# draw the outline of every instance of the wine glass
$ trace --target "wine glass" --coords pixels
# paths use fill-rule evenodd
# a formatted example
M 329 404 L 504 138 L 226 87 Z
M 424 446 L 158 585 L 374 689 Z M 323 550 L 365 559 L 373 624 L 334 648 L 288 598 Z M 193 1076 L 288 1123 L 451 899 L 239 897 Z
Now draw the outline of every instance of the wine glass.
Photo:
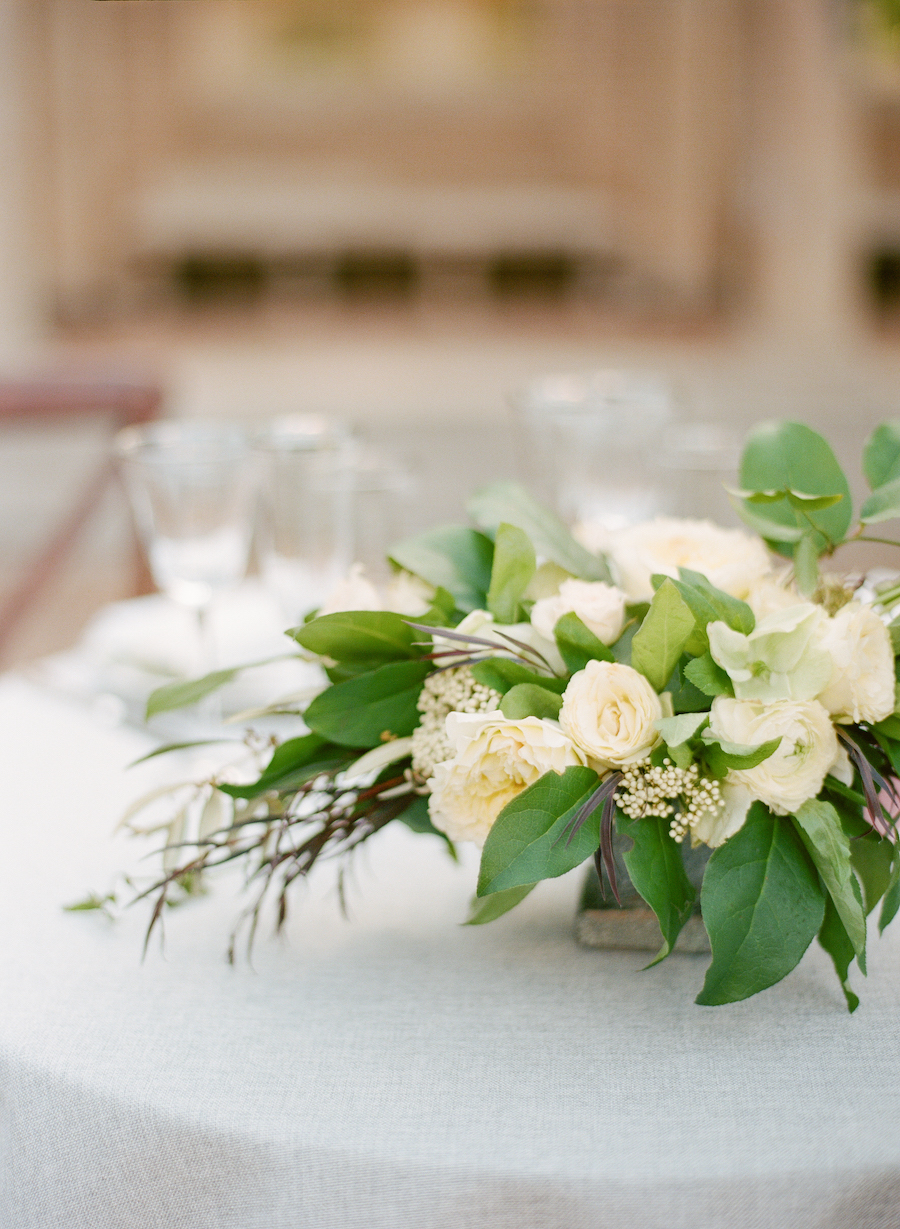
M 156 587 L 178 604 L 197 613 L 198 675 L 215 669 L 215 651 L 209 621 L 210 605 L 217 594 L 241 581 L 246 571 L 252 535 L 252 512 L 256 481 L 251 451 L 243 430 L 231 424 L 202 420 L 172 420 L 126 429 L 116 437 L 116 454 Z

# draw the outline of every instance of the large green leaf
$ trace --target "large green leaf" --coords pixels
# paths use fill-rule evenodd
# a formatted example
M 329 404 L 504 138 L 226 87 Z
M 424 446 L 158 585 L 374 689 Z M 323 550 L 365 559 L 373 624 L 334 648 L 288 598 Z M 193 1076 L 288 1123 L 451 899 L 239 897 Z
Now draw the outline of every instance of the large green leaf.
M 489 590 L 487 597 L 487 608 L 501 624 L 512 624 L 519 621 L 520 603 L 536 569 L 535 550 L 525 532 L 516 526 L 504 523 L 497 530 Z
M 656 591 L 650 605 L 650 609 L 633 639 L 631 649 L 631 663 L 634 669 L 643 674 L 658 693 L 664 689 L 695 627 L 695 618 L 673 582 L 667 579 Z
M 437 528 L 404 540 L 391 549 L 391 558 L 395 563 L 432 584 L 449 592 L 460 609 L 466 611 L 485 608 L 490 584 L 494 548 L 490 538 L 467 527 L 451 525 Z
M 863 454 L 863 469 L 870 487 L 874 490 L 900 477 L 900 420 L 894 419 L 881 424 L 873 431 L 864 445 Z
M 504 716 L 510 720 L 520 720 L 529 716 L 553 720 L 558 718 L 562 703 L 561 696 L 557 693 L 539 685 L 531 683 L 522 683 L 514 686 L 505 694 L 499 708 Z
M 830 803 L 811 798 L 796 811 L 794 818 L 801 837 L 824 883 L 862 967 L 865 959 L 866 933 L 866 920 L 861 891 L 852 869 L 850 841 L 841 824 L 838 813 Z
M 566 829 L 574 815 L 600 784 L 598 774 L 589 768 L 573 766 L 560 775 L 552 771 L 545 774 L 505 806 L 497 818 L 489 834 L 483 850 L 477 890 L 480 896 L 558 876 L 572 869 L 594 853 L 599 845 L 600 807 L 594 811 L 571 840 Z
M 522 486 L 514 482 L 497 482 L 477 492 L 467 503 L 467 511 L 477 525 L 487 533 L 493 534 L 503 522 L 514 525 L 525 532 L 539 554 L 560 566 L 573 576 L 588 580 L 612 582 L 608 568 L 603 560 L 593 555 L 576 541 L 567 527 L 556 515 L 533 499 Z
M 700 896 L 703 916 L 714 956 L 697 1003 L 704 1005 L 717 1005 L 742 1000 L 778 982 L 795 967 L 822 925 L 826 901 L 817 872 L 790 821 L 770 814 L 761 803 L 754 803 L 742 828 L 710 856 Z
M 683 666 L 683 673 L 685 678 L 706 696 L 713 698 L 719 695 L 733 696 L 734 692 L 732 681 L 726 672 L 714 661 L 708 652 L 703 655 L 692 659 Z
M 791 531 L 805 532 L 812 524 L 818 532 L 817 547 L 819 551 L 844 539 L 852 519 L 852 503 L 848 481 L 824 437 L 802 423 L 771 421 L 762 424 L 755 429 L 746 443 L 740 465 L 740 484 L 746 491 L 792 491 L 814 496 L 842 495 L 841 501 L 827 508 L 800 510 L 786 496 L 777 502 L 765 505 L 765 518 L 776 525 L 784 525 Z M 767 535 L 779 553 L 792 557 L 795 546 L 792 532 L 786 535 Z
M 858 996 L 854 993 L 849 984 L 848 977 L 849 969 L 855 955 L 854 946 L 850 939 L 831 898 L 827 898 L 824 919 L 818 936 L 820 945 L 831 957 L 844 994 L 849 1012 L 855 1011 L 859 1004 Z
M 428 662 L 406 661 L 389 663 L 368 674 L 335 685 L 316 696 L 305 711 L 304 718 L 311 730 L 338 744 L 355 747 L 374 747 L 383 741 L 386 734 L 402 737 L 411 734 L 421 718 L 416 705 L 424 680 L 431 668 Z
M 559 651 L 568 670 L 574 673 L 584 668 L 589 660 L 614 661 L 613 653 L 584 623 L 574 612 L 565 612 L 557 622 L 554 628 L 554 634 Z
M 515 907 L 532 891 L 536 884 L 525 884 L 494 893 L 482 898 L 477 896 L 472 899 L 469 914 L 464 925 L 482 925 L 495 920 Z
M 392 612 L 370 611 L 347 611 L 320 616 L 288 633 L 303 647 L 313 653 L 331 658 L 339 662 L 358 663 L 381 662 L 413 658 L 423 651 L 416 647 L 416 641 L 423 641 L 424 633 L 413 630 L 401 616 Z
M 622 856 L 633 886 L 654 912 L 660 925 L 662 947 L 650 965 L 660 962 L 670 953 L 684 924 L 691 915 L 696 897 L 696 892 L 685 871 L 681 848 L 669 834 L 669 820 L 657 816 L 631 820 L 618 813 L 616 821 L 617 832 L 634 840 L 633 848 Z

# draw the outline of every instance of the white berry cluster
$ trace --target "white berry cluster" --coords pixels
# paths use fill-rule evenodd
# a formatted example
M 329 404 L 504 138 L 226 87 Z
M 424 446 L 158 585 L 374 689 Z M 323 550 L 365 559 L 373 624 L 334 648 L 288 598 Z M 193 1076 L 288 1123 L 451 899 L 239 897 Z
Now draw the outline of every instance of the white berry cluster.
M 701 778 L 696 763 L 685 769 L 674 766 L 667 757 L 660 766 L 653 766 L 648 758 L 624 769 L 621 781 L 615 795 L 616 804 L 625 815 L 632 819 L 654 816 L 671 819 L 669 834 L 679 844 L 700 818 L 711 813 L 718 814 L 724 804 L 719 783 L 713 779 Z
M 426 780 L 433 775 L 434 765 L 450 758 L 453 753 L 445 731 L 446 716 L 452 711 L 468 713 L 491 712 L 498 708 L 502 697 L 498 692 L 476 681 L 469 667 L 460 667 L 434 673 L 426 679 L 417 703 L 423 719 L 412 735 L 412 770 L 419 779 Z

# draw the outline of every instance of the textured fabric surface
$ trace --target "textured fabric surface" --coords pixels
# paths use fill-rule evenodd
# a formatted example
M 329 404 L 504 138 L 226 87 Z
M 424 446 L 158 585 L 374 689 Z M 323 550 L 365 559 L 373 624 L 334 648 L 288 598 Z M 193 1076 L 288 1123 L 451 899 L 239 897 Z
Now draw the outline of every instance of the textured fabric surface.
M 122 808 L 144 785 L 152 766 L 127 775 L 123 767 L 145 748 L 138 734 L 98 727 L 85 712 L 11 677 L 0 684 L 2 954 L 0 958 L 0 1225 L 24 1229 L 673 1229 L 892 1229 L 900 1224 L 900 1157 L 897 1026 L 900 1003 L 900 933 L 873 941 L 862 1006 L 851 1019 L 824 954 L 812 950 L 789 979 L 750 1002 L 712 1010 L 693 1006 L 706 960 L 683 954 L 643 974 L 636 954 L 582 950 L 571 939 L 578 876 L 542 885 L 518 910 L 487 928 L 459 927 L 474 880 L 474 861 L 454 868 L 436 840 L 388 829 L 359 858 L 350 893 L 351 921 L 342 921 L 327 874 L 298 893 L 286 941 L 260 937 L 253 962 L 229 969 L 222 956 L 239 903 L 232 882 L 167 916 L 165 953 L 154 943 L 143 965 L 139 954 L 146 914 L 137 908 L 114 925 L 95 915 L 63 913 L 60 904 L 106 887 L 116 869 L 141 852 L 111 833 Z

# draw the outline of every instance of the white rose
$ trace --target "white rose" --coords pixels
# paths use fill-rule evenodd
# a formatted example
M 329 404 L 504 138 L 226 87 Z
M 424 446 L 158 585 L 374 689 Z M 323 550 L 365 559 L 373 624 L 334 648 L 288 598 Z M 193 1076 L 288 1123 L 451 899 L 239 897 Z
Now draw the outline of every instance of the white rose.
M 755 617 L 758 621 L 771 614 L 803 603 L 804 599 L 794 585 L 775 578 L 763 577 L 755 582 L 744 596 Z
M 769 556 L 761 540 L 738 530 L 723 529 L 706 520 L 687 520 L 660 517 L 653 520 L 628 527 L 613 534 L 609 550 L 621 586 L 631 600 L 649 600 L 653 594 L 651 575 L 662 574 L 677 578 L 679 566 L 702 573 L 715 586 L 734 596 L 743 598 L 759 580 L 771 571 Z
M 453 840 L 470 840 L 482 846 L 498 815 L 506 804 L 549 770 L 561 775 L 568 766 L 586 764 L 586 758 L 563 732 L 557 723 L 532 716 L 516 721 L 508 720 L 497 713 L 467 713 L 450 712 L 446 724 L 447 735 L 454 752 L 453 758 L 438 764 L 429 783 L 431 791 L 429 810 L 433 824 Z
M 392 577 L 385 589 L 385 608 L 390 611 L 413 618 L 421 616 L 429 610 L 436 591 L 435 587 L 409 571 L 401 570 Z
M 560 673 L 566 669 L 553 638 L 547 639 L 529 622 L 509 625 L 496 624 L 492 613 L 482 610 L 475 610 L 468 613 L 454 630 L 458 635 L 468 635 L 487 640 L 515 656 L 522 651 L 505 636 L 534 648 L 555 672 Z M 434 652 L 440 652 L 443 648 L 457 650 L 467 648 L 466 644 L 460 641 L 454 641 L 434 635 Z M 452 665 L 456 660 L 452 657 L 434 658 L 438 666 Z M 483 645 L 471 644 L 473 654 L 483 655 L 486 650 Z M 540 669 L 539 661 L 528 657 L 521 660 L 527 660 L 530 668 Z
M 660 698 L 645 677 L 628 665 L 591 660 L 584 669 L 574 674 L 564 693 L 560 719 L 563 729 L 586 754 L 601 765 L 619 767 L 644 759 L 661 739 L 654 723 L 664 716 Z
M 347 575 L 330 593 L 319 609 L 319 615 L 351 611 L 381 611 L 384 607 L 376 586 L 366 578 L 363 565 L 355 562 L 350 569 Z
M 781 737 L 781 743 L 772 755 L 754 768 L 728 771 L 727 783 L 745 785 L 754 798 L 760 800 L 776 814 L 792 814 L 806 801 L 818 794 L 831 767 L 838 759 L 838 742 L 829 714 L 818 701 L 779 701 L 769 704 L 754 700 L 740 700 L 720 696 L 713 701 L 710 716 L 710 730 L 718 739 L 744 745 L 753 746 Z
M 560 586 L 558 594 L 537 601 L 531 611 L 531 623 L 547 640 L 553 640 L 555 625 L 564 614 L 572 612 L 577 615 L 589 630 L 605 645 L 613 644 L 620 636 L 624 627 L 626 595 L 619 589 L 601 582 L 590 582 L 574 579 L 567 579 Z
M 817 697 L 837 722 L 879 722 L 893 713 L 895 687 L 894 656 L 889 632 L 872 609 L 857 602 L 850 602 L 826 623 L 819 645 L 830 654 L 833 664 L 833 672 L 829 684 Z

